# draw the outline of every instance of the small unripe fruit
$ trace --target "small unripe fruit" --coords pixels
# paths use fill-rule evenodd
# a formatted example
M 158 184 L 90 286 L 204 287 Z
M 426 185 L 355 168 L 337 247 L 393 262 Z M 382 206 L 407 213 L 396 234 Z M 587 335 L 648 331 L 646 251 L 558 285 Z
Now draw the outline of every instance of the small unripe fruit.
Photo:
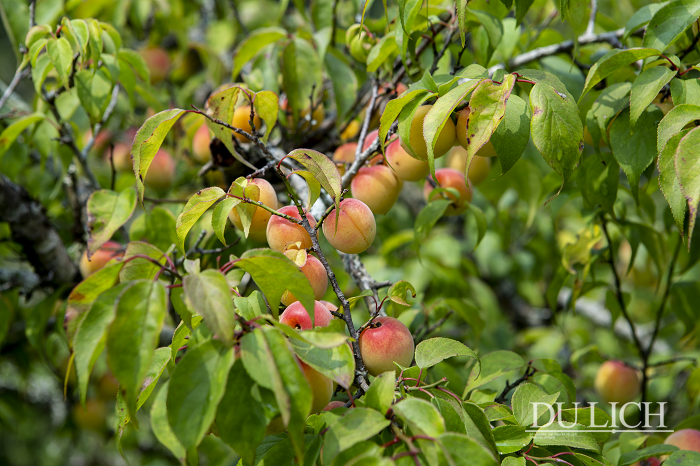
M 140 53 L 144 59 L 150 72 L 150 78 L 151 84 L 159 83 L 165 79 L 171 67 L 171 60 L 167 52 L 163 49 L 159 47 L 148 47 L 140 51 Z
M 448 207 L 445 213 L 448 216 L 458 215 L 464 212 L 468 208 L 467 203 L 471 201 L 472 195 L 471 189 L 467 184 L 463 173 L 451 168 L 436 169 L 436 175 L 438 188 L 455 188 L 460 194 L 458 199 L 453 193 L 446 191 L 438 192 L 434 192 L 435 188 L 428 182 L 425 183 L 424 190 L 424 198 L 429 202 L 434 200 L 441 199 L 444 194 L 454 203 Z
M 620 404 L 624 404 L 632 401 L 639 395 L 641 383 L 639 374 L 637 370 L 626 365 L 619 361 L 606 361 L 600 367 L 596 375 L 594 385 L 597 392 L 602 399 L 609 403 L 616 402 Z
M 301 302 L 297 301 L 288 306 L 280 316 L 279 322 L 299 330 L 310 330 L 315 327 L 324 327 L 328 326 L 333 317 L 329 310 L 317 300 L 314 304 L 314 324 L 313 326 L 308 312 Z
M 288 245 L 300 242 L 300 249 L 307 249 L 313 246 L 310 236 L 303 226 L 276 215 L 271 217 L 268 223 L 266 233 L 267 241 L 271 249 L 284 252 Z M 297 207 L 293 206 L 288 206 L 278 209 L 278 212 L 300 220 L 301 220 Z M 307 219 L 313 228 L 316 224 L 315 219 L 308 212 L 306 214 Z
M 359 200 L 350 198 L 340 202 L 339 207 L 331 212 L 323 223 L 323 233 L 330 244 L 337 250 L 347 254 L 357 254 L 366 250 L 373 243 L 376 233 L 376 224 L 373 213 L 368 206 Z M 336 227 L 336 217 L 337 219 L 337 230 Z
M 272 214 L 261 207 L 257 207 L 253 215 L 249 231 L 249 238 L 261 242 L 266 240 L 266 230 Z M 259 196 L 258 201 L 275 210 L 278 208 L 277 196 L 273 188 L 270 183 L 263 179 L 255 178 L 250 180 L 246 180 L 246 186 L 251 185 L 256 185 L 259 189 Z M 243 226 L 239 215 L 235 208 L 229 212 L 229 218 L 234 225 L 241 231 L 243 231 Z
M 385 148 L 386 156 L 386 161 L 399 179 L 406 181 L 419 181 L 425 178 L 429 172 L 429 165 L 427 161 L 419 160 L 407 153 L 398 140 L 394 140 Z
M 301 265 L 297 263 L 300 268 L 308 280 L 314 292 L 315 299 L 319 300 L 325 295 L 328 284 L 328 278 L 324 267 L 320 260 L 313 256 L 307 255 L 305 251 L 300 251 L 306 258 L 304 262 Z M 282 304 L 288 306 L 299 300 L 293 295 L 293 294 L 286 290 L 282 297 Z
M 333 156 L 333 161 L 347 164 L 351 164 L 355 159 L 355 155 L 358 144 L 354 142 L 343 144 L 336 149 Z
M 159 149 L 155 155 L 148 169 L 146 176 L 146 184 L 149 186 L 161 191 L 170 188 L 175 178 L 176 163 L 169 153 L 162 149 Z
M 308 365 L 301 361 L 300 362 L 303 372 L 311 388 L 312 396 L 312 406 L 310 412 L 310 414 L 320 413 L 329 403 L 333 395 L 333 382 L 331 379 L 320 373 Z
M 235 109 L 233 117 L 232 116 L 231 126 L 242 130 L 252 135 L 252 127 L 250 124 L 251 105 L 244 105 Z M 234 131 L 233 134 L 240 142 L 246 143 L 251 142 L 247 137 Z M 253 120 L 256 130 L 256 132 L 260 130 L 262 124 L 260 118 L 256 113 Z
M 362 167 L 353 179 L 351 183 L 351 190 L 353 197 L 365 203 L 375 215 L 385 214 L 390 210 L 397 200 L 402 187 L 402 183 L 394 174 L 391 169 L 383 165 L 376 165 L 369 167 Z
M 388 371 L 394 371 L 398 374 L 400 370 L 393 362 L 399 363 L 402 367 L 409 367 L 413 359 L 414 351 L 414 340 L 409 330 L 400 320 L 390 317 L 378 317 L 359 335 L 359 343 L 361 355 L 367 369 L 371 375 L 376 376 Z
M 194 159 L 199 163 L 203 164 L 207 162 L 211 159 L 211 152 L 210 148 L 211 138 L 207 124 L 202 124 L 197 130 L 193 136 L 192 145 L 192 154 Z
M 411 123 L 410 133 L 408 136 L 413 151 L 413 155 L 421 160 L 427 160 L 427 146 L 423 134 L 424 118 L 432 107 L 432 105 L 426 105 L 418 108 Z M 455 125 L 449 117 L 438 137 L 437 141 L 433 150 L 434 156 L 436 158 L 444 156 L 454 144 L 455 140 Z M 407 147 L 406 140 L 407 135 L 403 134 L 399 134 L 402 146 L 411 154 Z
M 681 450 L 688 450 L 698 452 L 700 452 L 700 431 L 698 430 L 689 428 L 676 431 L 667 437 L 664 443 L 678 447 Z
M 80 272 L 84 279 L 102 268 L 113 258 L 121 258 L 124 254 L 124 248 L 119 243 L 112 241 L 106 241 L 91 257 L 88 261 L 87 250 L 83 253 L 79 265 Z
M 130 152 L 131 150 L 130 146 L 124 143 L 118 143 L 114 145 L 112 152 L 112 159 L 114 166 L 115 170 L 121 172 L 133 172 L 133 168 L 131 156 Z M 106 154 L 109 161 L 109 148 Z
M 345 403 L 341 401 L 331 401 L 331 402 L 327 404 L 325 408 L 323 408 L 323 411 L 330 411 L 336 408 L 344 407 Z
M 472 185 L 478 185 L 487 178 L 490 170 L 490 160 L 489 158 L 476 155 L 473 159 L 469 167 L 468 178 Z M 465 172 L 466 166 L 467 153 L 465 149 L 459 145 L 457 145 L 450 150 L 447 161 L 447 166 L 463 173 Z

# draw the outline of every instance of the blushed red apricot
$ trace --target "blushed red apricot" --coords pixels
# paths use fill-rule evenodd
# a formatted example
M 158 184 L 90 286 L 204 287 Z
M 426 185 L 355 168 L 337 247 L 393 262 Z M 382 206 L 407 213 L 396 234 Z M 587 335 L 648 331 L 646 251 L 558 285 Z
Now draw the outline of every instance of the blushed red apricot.
M 356 142 L 351 142 L 343 144 L 336 149 L 334 153 L 333 160 L 335 162 L 339 162 L 348 164 L 352 163 L 355 159 L 355 155 L 356 149 L 358 145 Z
M 597 372 L 594 384 L 596 391 L 603 400 L 609 403 L 615 402 L 623 404 L 633 401 L 639 395 L 641 386 L 640 376 L 637 370 L 626 365 L 619 361 L 610 360 L 603 363 Z
M 449 216 L 462 214 L 467 208 L 467 203 L 471 201 L 472 195 L 471 189 L 467 184 L 463 173 L 451 168 L 443 168 L 436 171 L 437 184 L 439 188 L 455 188 L 460 194 L 458 199 L 452 192 L 443 191 L 438 193 L 433 192 L 435 189 L 427 180 L 424 187 L 424 196 L 427 202 L 438 199 L 445 195 L 454 203 L 448 207 L 445 214 Z
M 336 311 L 338 310 L 338 306 L 328 301 L 323 300 L 319 301 L 331 311 Z
M 115 170 L 122 172 L 132 172 L 133 170 L 131 155 L 130 153 L 131 149 L 129 145 L 120 142 L 120 143 L 115 144 L 112 150 L 112 160 L 114 164 Z M 109 159 L 109 148 L 106 153 L 108 161 Z
M 147 47 L 139 52 L 144 59 L 150 72 L 150 79 L 152 85 L 160 82 L 165 79 L 170 69 L 172 63 L 169 55 L 163 48 L 157 47 Z
M 308 280 L 314 292 L 315 299 L 319 300 L 325 295 L 328 284 L 328 277 L 325 268 L 319 259 L 311 255 L 307 255 L 304 264 L 299 266 Z M 286 290 L 282 297 L 282 303 L 288 306 L 299 300 L 293 295 L 293 294 Z M 306 254 L 304 250 L 302 253 Z
M 267 241 L 271 249 L 283 252 L 288 245 L 300 242 L 302 250 L 313 246 L 309 235 L 302 225 L 296 224 L 284 218 L 275 215 L 271 217 L 268 223 L 266 233 Z M 278 212 L 285 214 L 296 219 L 301 220 L 298 210 L 295 206 L 287 206 L 278 209 Z M 315 219 L 308 213 L 305 214 L 312 227 L 316 225 Z
M 388 371 L 394 371 L 398 374 L 400 370 L 393 362 L 399 363 L 402 367 L 409 367 L 413 359 L 414 351 L 414 340 L 408 328 L 400 320 L 390 317 L 378 317 L 359 335 L 359 343 L 361 355 L 367 369 L 371 375 L 376 376 Z
M 386 214 L 396 202 L 402 187 L 402 183 L 394 174 L 391 169 L 383 165 L 376 165 L 361 168 L 351 182 L 351 192 L 354 198 L 364 202 L 374 214 Z
M 152 160 L 146 175 L 146 184 L 158 190 L 165 190 L 172 186 L 175 178 L 175 171 L 176 167 L 175 162 L 168 152 L 163 149 L 159 149 Z
M 698 452 L 700 452 L 700 431 L 692 428 L 678 430 L 667 437 L 664 443 L 678 447 L 681 450 L 688 450 Z
M 80 261 L 79 266 L 80 271 L 83 278 L 86 278 L 105 266 L 111 259 L 123 257 L 124 253 L 124 248 L 118 243 L 114 241 L 107 241 L 92 255 L 88 261 L 87 249 L 83 254 Z
M 253 215 L 248 237 L 254 240 L 262 242 L 267 238 L 266 231 L 272 214 L 261 207 L 257 207 Z M 275 210 L 279 207 L 276 194 L 271 184 L 263 179 L 255 178 L 251 180 L 247 180 L 246 186 L 253 185 L 259 187 L 259 196 L 258 201 Z M 239 215 L 235 208 L 229 212 L 229 219 L 239 230 L 243 231 L 243 226 Z
M 194 159 L 198 162 L 203 164 L 207 162 L 211 159 L 211 152 L 210 148 L 211 138 L 209 130 L 206 124 L 202 124 L 196 131 L 193 136 L 192 145 L 192 154 Z
M 252 127 L 250 124 L 251 105 L 244 105 L 235 109 L 233 117 L 232 116 L 231 126 L 238 128 L 250 134 L 252 133 Z M 253 120 L 256 128 L 256 132 L 260 130 L 262 123 L 260 118 L 256 113 Z M 251 142 L 247 137 L 238 133 L 234 132 L 234 136 L 238 139 L 238 141 L 246 143 Z
M 376 235 L 376 224 L 373 213 L 368 206 L 361 201 L 351 198 L 340 201 L 339 208 L 331 212 L 323 223 L 323 233 L 330 244 L 337 250 L 347 254 L 357 254 L 366 250 L 372 243 Z M 336 230 L 336 217 L 338 221 Z
M 296 301 L 286 308 L 280 316 L 279 322 L 300 330 L 310 330 L 315 327 L 324 327 L 328 326 L 333 317 L 329 310 L 317 300 L 314 304 L 314 324 L 313 326 L 308 312 L 300 302 Z
M 429 174 L 429 166 L 427 161 L 419 160 L 407 153 L 398 140 L 394 140 L 387 146 L 385 151 L 386 155 L 386 162 L 391 168 L 399 179 L 407 181 L 418 181 L 423 179 Z
M 433 105 L 425 105 L 418 108 L 411 123 L 410 133 L 408 139 L 413 150 L 413 155 L 420 160 L 427 160 L 427 147 L 423 134 L 424 120 Z M 449 117 L 443 128 L 440 132 L 433 151 L 435 158 L 439 158 L 445 155 L 455 143 L 455 125 Z M 406 139 L 407 135 L 399 133 L 399 135 L 402 146 L 411 154 L 407 147 Z

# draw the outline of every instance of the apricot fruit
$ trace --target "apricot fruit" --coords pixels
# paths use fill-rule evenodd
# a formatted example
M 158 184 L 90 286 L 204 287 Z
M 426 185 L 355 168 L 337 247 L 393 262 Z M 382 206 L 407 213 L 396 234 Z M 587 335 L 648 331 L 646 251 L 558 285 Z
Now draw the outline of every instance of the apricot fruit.
M 467 176 L 472 185 L 478 185 L 484 181 L 488 176 L 490 169 L 490 158 L 476 155 L 471 162 Z M 467 152 L 462 146 L 458 145 L 450 150 L 447 161 L 447 167 L 452 168 L 464 173 L 466 168 Z
M 432 107 L 432 105 L 424 105 L 417 109 L 412 120 L 409 135 L 399 133 L 399 138 L 403 147 L 411 154 L 406 141 L 408 140 L 413 151 L 412 155 L 421 160 L 427 160 L 427 146 L 423 134 L 424 118 Z M 439 158 L 445 155 L 455 143 L 455 125 L 449 117 L 446 123 L 440 132 L 433 150 L 434 158 Z
M 459 112 L 456 127 L 456 138 L 458 143 L 465 149 L 467 149 L 470 143 L 470 139 L 467 134 L 467 120 L 470 113 L 469 107 L 466 107 Z M 489 141 L 477 151 L 476 155 L 483 157 L 493 157 L 497 156 L 495 149 L 490 141 Z
M 413 157 L 403 148 L 398 140 L 394 140 L 385 149 L 387 163 L 393 170 L 395 175 L 400 179 L 406 181 L 418 181 L 423 179 L 429 174 L 429 165 L 427 161 L 419 160 Z
M 141 49 L 140 54 L 144 59 L 150 72 L 150 78 L 151 84 L 156 84 L 164 80 L 168 74 L 172 64 L 169 54 L 163 48 L 154 46 Z
M 314 296 L 316 300 L 320 300 L 325 295 L 328 284 L 328 277 L 325 269 L 320 260 L 313 256 L 307 254 L 305 250 L 290 252 L 294 253 L 298 253 L 296 258 L 289 258 L 298 265 L 308 280 L 314 292 Z M 282 303 L 287 306 L 299 300 L 290 292 L 286 290 L 282 297 Z M 290 256 L 285 252 L 286 255 Z
M 176 165 L 174 160 L 167 151 L 163 149 L 159 149 L 152 160 L 147 172 L 145 181 L 147 185 L 161 191 L 170 188 L 174 181 L 175 177 Z
M 366 250 L 373 242 L 376 235 L 376 224 L 374 216 L 370 208 L 364 203 L 357 199 L 350 198 L 340 202 L 339 207 L 331 212 L 323 223 L 323 233 L 330 244 L 337 250 L 347 254 L 357 254 Z
M 114 145 L 111 155 L 115 170 L 121 172 L 132 172 L 133 168 L 131 156 L 131 149 L 129 145 L 120 142 Z M 109 148 L 107 151 L 107 158 L 109 161 Z
M 639 395 L 641 386 L 640 375 L 636 369 L 630 367 L 619 361 L 610 360 L 603 363 L 600 367 L 596 375 L 594 383 L 595 390 L 602 399 L 609 403 L 615 402 L 623 404 L 633 401 Z
M 333 156 L 333 161 L 347 164 L 351 164 L 355 159 L 355 155 L 356 149 L 358 145 L 356 142 L 352 142 L 343 144 L 336 149 Z
M 231 126 L 242 130 L 252 135 L 252 128 L 250 121 L 251 105 L 244 105 L 235 109 L 233 117 L 232 116 Z M 260 130 L 262 123 L 261 119 L 256 113 L 253 119 L 254 125 L 255 123 L 256 132 Z M 245 136 L 235 132 L 232 134 L 241 142 L 246 143 L 253 142 Z
M 111 259 L 124 257 L 124 248 L 118 243 L 114 241 L 106 241 L 88 260 L 87 249 L 83 254 L 80 261 L 79 266 L 80 271 L 83 278 L 86 278 L 104 267 Z
M 700 452 L 700 431 L 692 428 L 682 429 L 672 433 L 667 437 L 664 443 L 678 447 L 681 450 L 688 450 L 698 452 Z
M 271 249 L 284 252 L 288 245 L 300 242 L 300 249 L 306 249 L 313 246 L 309 233 L 305 230 L 303 226 L 292 222 L 280 216 L 274 215 L 270 219 L 267 225 L 266 234 L 267 241 Z M 284 206 L 277 211 L 296 219 L 301 220 L 297 206 Z M 307 212 L 305 217 L 313 228 L 316 224 L 315 219 Z
M 206 124 L 202 124 L 196 131 L 193 136 L 192 143 L 192 154 L 195 161 L 201 164 L 208 162 L 211 158 L 211 152 L 210 148 L 211 138 L 209 130 Z
M 280 316 L 279 322 L 299 330 L 310 330 L 315 327 L 324 327 L 328 326 L 333 317 L 329 310 L 320 301 L 315 301 L 314 306 L 314 322 L 313 326 L 308 312 L 300 302 L 296 301 L 286 308 Z
M 351 185 L 352 196 L 366 204 L 375 215 L 386 214 L 396 202 L 402 187 L 401 181 L 397 178 L 389 167 L 382 165 L 361 167 L 357 174 L 352 180 Z
M 331 399 L 334 391 L 333 386 L 333 382 L 331 379 L 320 373 L 302 361 L 300 361 L 302 369 L 311 389 L 312 395 L 312 404 L 310 414 L 314 414 L 319 413 L 327 406 Z
M 253 215 L 249 231 L 248 237 L 256 241 L 264 242 L 267 236 L 266 232 L 272 213 L 266 210 L 261 207 L 257 207 Z M 259 187 L 259 196 L 258 201 L 275 210 L 279 207 L 276 194 L 271 184 L 263 179 L 255 178 L 250 180 L 246 180 L 246 186 L 253 185 Z M 243 232 L 243 226 L 239 215 L 235 208 L 229 212 L 229 218 L 236 228 Z
M 376 376 L 388 371 L 394 371 L 398 374 L 401 370 L 393 363 L 397 363 L 404 367 L 410 366 L 414 355 L 414 340 L 408 328 L 400 320 L 390 317 L 378 317 L 359 335 L 359 345 L 362 358 L 367 369 L 371 375 Z
M 467 183 L 463 173 L 452 168 L 443 168 L 436 170 L 437 186 L 435 189 L 427 180 L 424 187 L 424 198 L 429 202 L 440 198 L 444 195 L 453 202 L 446 210 L 445 215 L 451 216 L 461 214 L 468 208 L 467 203 L 471 201 L 472 196 L 472 192 L 470 187 Z M 444 191 L 437 193 L 433 191 L 437 188 L 455 188 L 459 193 L 459 199 L 451 192 Z

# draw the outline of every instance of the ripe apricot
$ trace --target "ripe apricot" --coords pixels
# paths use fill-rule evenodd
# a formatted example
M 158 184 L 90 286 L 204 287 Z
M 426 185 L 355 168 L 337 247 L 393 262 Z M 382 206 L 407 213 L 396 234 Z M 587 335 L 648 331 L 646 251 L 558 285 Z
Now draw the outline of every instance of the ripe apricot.
M 257 207 L 253 215 L 249 231 L 248 237 L 256 241 L 265 241 L 267 226 L 272 214 L 261 207 Z M 246 186 L 251 185 L 256 185 L 259 189 L 259 196 L 258 201 L 271 208 L 277 210 L 278 204 L 276 193 L 270 183 L 263 179 L 257 178 L 250 180 L 246 180 Z M 229 212 L 229 219 L 239 230 L 243 231 L 243 226 L 239 215 L 235 208 Z
M 434 193 L 435 189 L 427 180 L 424 187 L 424 196 L 427 202 L 438 199 L 445 195 L 454 203 L 448 207 L 445 214 L 449 216 L 458 215 L 464 212 L 468 208 L 467 203 L 471 201 L 472 195 L 471 189 L 467 184 L 463 173 L 451 168 L 443 168 L 436 171 L 437 183 L 439 188 L 455 188 L 460 194 L 458 199 L 452 192 L 446 192 Z
M 158 190 L 165 190 L 171 187 L 172 183 L 174 182 L 176 165 L 174 160 L 167 151 L 163 149 L 159 149 L 152 160 L 146 175 L 146 184 Z
M 206 124 L 202 124 L 196 131 L 192 140 L 192 154 L 195 161 L 202 164 L 208 162 L 211 158 L 211 152 L 210 148 L 211 138 L 209 130 Z
M 164 80 L 168 74 L 172 63 L 169 55 L 163 48 L 157 47 L 147 47 L 139 52 L 144 59 L 150 72 L 150 78 L 151 84 L 156 84 Z
M 303 226 L 292 222 L 277 215 L 271 217 L 267 225 L 266 235 L 267 241 L 271 249 L 283 252 L 288 245 L 299 242 L 302 249 L 306 249 L 313 246 L 310 236 Z M 300 220 L 301 217 L 296 206 L 287 206 L 278 209 L 278 212 Z M 306 213 L 307 220 L 313 228 L 316 224 L 315 219 L 308 213 Z
M 232 118 L 231 125 L 244 131 L 252 135 L 252 127 L 250 124 L 251 105 L 244 105 L 235 109 L 234 114 Z M 260 130 L 262 123 L 260 118 L 256 113 L 253 120 L 256 130 L 256 132 Z M 245 143 L 252 142 L 247 137 L 241 134 L 234 132 L 234 136 L 241 142 Z
M 413 155 L 421 160 L 427 160 L 427 146 L 423 134 L 424 118 L 432 107 L 432 105 L 425 105 L 418 108 L 415 113 L 411 124 L 410 133 L 407 138 L 413 150 Z M 455 140 L 455 125 L 449 117 L 439 135 L 433 151 L 434 157 L 437 158 L 444 156 L 454 144 Z M 407 148 L 407 142 L 406 144 L 407 135 L 403 134 L 398 134 L 402 145 L 410 155 L 411 153 Z
M 319 301 L 315 301 L 314 306 L 314 325 L 312 325 L 311 319 L 306 309 L 298 300 L 286 308 L 279 318 L 279 322 L 300 330 L 310 330 L 315 327 L 324 327 L 328 326 L 333 317 L 329 310 Z
M 334 391 L 333 386 L 333 382 L 331 379 L 320 373 L 302 361 L 300 361 L 304 374 L 311 388 L 312 396 L 312 406 L 309 414 L 314 414 L 319 413 L 327 406 L 331 399 Z
M 610 360 L 603 363 L 600 367 L 595 378 L 594 387 L 601 398 L 608 403 L 616 402 L 622 404 L 632 401 L 639 395 L 641 383 L 639 374 L 637 370 L 626 365 L 619 361 Z
M 298 265 L 308 280 L 314 292 L 315 299 L 319 300 L 325 295 L 328 284 L 328 279 L 325 268 L 319 259 L 311 255 L 307 255 L 306 251 L 303 250 L 299 251 L 291 251 L 298 256 L 302 256 L 303 262 L 291 257 L 289 258 Z M 288 306 L 299 300 L 291 293 L 286 290 L 282 297 L 282 303 Z
M 487 178 L 490 170 L 490 160 L 489 158 L 476 155 L 471 162 L 468 174 L 468 178 L 472 185 L 478 185 Z M 450 150 L 447 161 L 447 166 L 463 173 L 465 172 L 467 155 L 466 149 L 459 145 L 457 145 Z
M 470 143 L 471 138 L 467 135 L 467 120 L 470 113 L 469 107 L 466 107 L 459 112 L 456 127 L 456 138 L 459 144 L 465 149 L 467 149 Z M 497 156 L 495 149 L 490 141 L 489 141 L 478 150 L 476 155 L 483 157 L 493 157 Z
M 352 142 L 343 144 L 336 149 L 333 156 L 333 161 L 347 164 L 351 164 L 355 159 L 355 155 L 356 149 L 358 145 L 356 142 Z
M 112 150 L 112 160 L 116 171 L 123 172 L 132 172 L 133 170 L 131 155 L 130 153 L 131 149 L 129 145 L 120 142 L 120 143 L 115 144 Z M 109 160 L 109 148 L 106 154 Z
M 86 278 L 105 266 L 111 259 L 124 257 L 124 248 L 118 243 L 114 241 L 107 241 L 92 255 L 88 261 L 87 249 L 83 254 L 80 261 L 79 266 L 80 271 L 83 278 Z
M 361 355 L 367 369 L 371 375 L 376 376 L 388 371 L 394 371 L 398 374 L 400 369 L 393 363 L 397 363 L 404 367 L 410 366 L 414 355 L 414 340 L 408 328 L 400 320 L 390 317 L 378 317 L 359 335 L 359 343 Z
M 419 160 L 407 153 L 398 140 L 394 140 L 387 146 L 385 151 L 387 164 L 391 167 L 398 178 L 405 181 L 418 181 L 423 179 L 429 174 L 429 166 L 427 161 Z
M 337 250 L 347 254 L 357 254 L 366 250 L 373 243 L 376 233 L 376 222 L 370 208 L 360 200 L 350 198 L 340 202 L 339 208 L 331 212 L 323 223 L 323 233 L 330 244 Z M 337 219 L 337 230 L 336 227 L 336 217 Z
M 698 452 L 700 452 L 700 431 L 692 428 L 678 430 L 667 437 L 664 443 L 678 447 L 681 450 L 688 450 Z
M 359 200 L 366 204 L 374 214 L 386 214 L 397 201 L 402 185 L 401 181 L 395 176 L 391 169 L 383 165 L 361 167 L 351 183 L 351 191 L 354 198 Z

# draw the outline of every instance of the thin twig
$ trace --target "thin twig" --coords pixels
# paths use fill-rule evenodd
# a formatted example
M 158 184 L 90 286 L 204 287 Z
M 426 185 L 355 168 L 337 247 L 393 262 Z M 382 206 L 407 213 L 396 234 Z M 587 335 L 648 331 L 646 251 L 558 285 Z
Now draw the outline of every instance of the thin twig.
M 3 107 L 14 91 L 14 90 L 21 80 L 27 77 L 30 73 L 30 67 L 26 67 L 23 69 L 17 69 L 16 73 L 0 99 L 0 109 Z
M 598 9 L 597 0 L 591 0 L 591 10 L 586 30 L 584 35 L 594 35 L 595 23 Z
M 506 397 L 509 392 L 517 387 L 526 381 L 538 371 L 533 367 L 532 367 L 530 362 L 527 367 L 525 373 L 518 379 L 512 383 L 506 380 L 506 385 L 501 393 L 494 401 L 497 403 L 503 404 L 506 401 Z

